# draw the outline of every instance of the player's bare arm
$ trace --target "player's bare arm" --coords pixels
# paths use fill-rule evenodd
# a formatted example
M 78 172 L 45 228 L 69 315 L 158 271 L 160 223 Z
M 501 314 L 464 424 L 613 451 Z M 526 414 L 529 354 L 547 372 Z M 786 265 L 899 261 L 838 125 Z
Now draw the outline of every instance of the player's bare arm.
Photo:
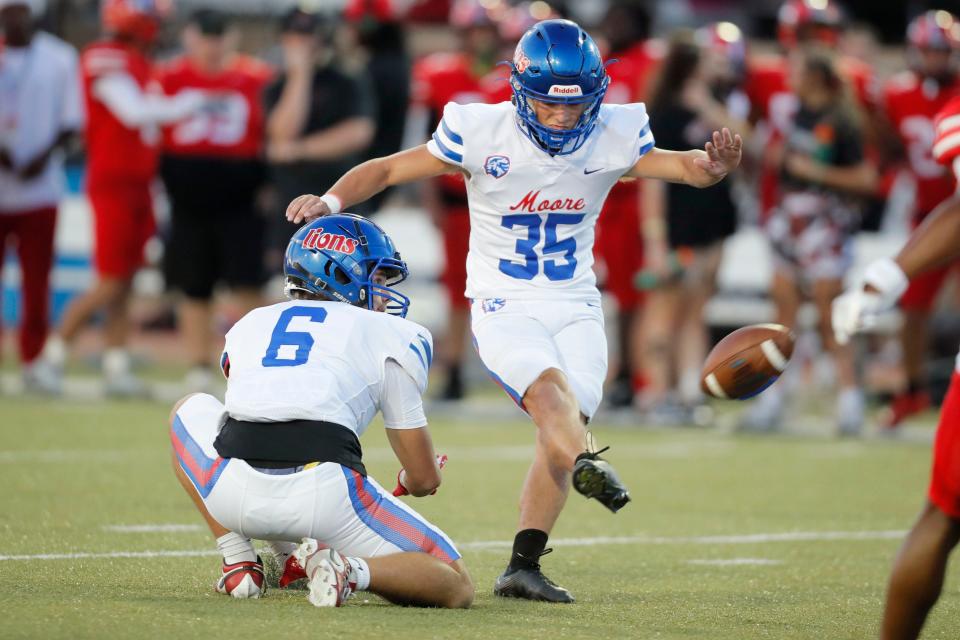
M 671 151 L 655 148 L 641 157 L 625 175 L 629 177 L 653 179 L 658 179 L 703 188 L 716 184 L 739 165 L 741 159 L 743 142 L 740 134 L 732 134 L 729 129 L 724 128 L 720 131 L 714 131 L 711 141 L 707 142 L 703 150 Z
M 411 496 L 420 497 L 434 493 L 441 483 L 441 474 L 428 429 L 424 427 L 412 429 L 386 429 L 388 440 L 403 469 L 398 477 L 398 481 Z
M 353 168 L 338 180 L 327 193 L 328 199 L 334 199 L 341 209 L 366 200 L 388 187 L 459 171 L 458 167 L 439 160 L 427 150 L 426 145 L 422 145 L 386 157 L 372 159 Z M 307 194 L 294 199 L 287 208 L 286 215 L 287 219 L 297 224 L 333 213 L 329 202 L 325 201 L 322 196 Z

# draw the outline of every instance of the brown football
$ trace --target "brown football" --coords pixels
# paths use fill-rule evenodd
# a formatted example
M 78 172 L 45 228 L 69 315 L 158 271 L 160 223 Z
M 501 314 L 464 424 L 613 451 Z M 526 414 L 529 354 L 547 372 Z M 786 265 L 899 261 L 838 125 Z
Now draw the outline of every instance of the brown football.
M 702 369 L 701 380 L 702 390 L 710 396 L 725 399 L 746 399 L 757 395 L 773 383 L 785 369 L 793 352 L 795 337 L 791 330 L 779 324 L 756 324 L 741 328 L 724 337 L 710 352 Z

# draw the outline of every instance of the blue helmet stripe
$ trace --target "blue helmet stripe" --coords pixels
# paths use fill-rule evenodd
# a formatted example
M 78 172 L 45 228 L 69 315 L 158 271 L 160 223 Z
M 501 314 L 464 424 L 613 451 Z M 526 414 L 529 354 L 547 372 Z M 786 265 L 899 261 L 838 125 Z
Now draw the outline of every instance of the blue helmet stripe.
M 463 160 L 462 154 L 456 152 L 444 145 L 437 133 L 434 133 L 432 137 L 434 142 L 443 154 L 447 158 L 458 164 L 462 164 Z
M 448 126 L 445 120 L 446 119 L 442 119 L 440 125 L 443 132 L 449 139 L 449 140 L 458 145 L 463 145 L 463 138 L 458 134 L 452 131 Z

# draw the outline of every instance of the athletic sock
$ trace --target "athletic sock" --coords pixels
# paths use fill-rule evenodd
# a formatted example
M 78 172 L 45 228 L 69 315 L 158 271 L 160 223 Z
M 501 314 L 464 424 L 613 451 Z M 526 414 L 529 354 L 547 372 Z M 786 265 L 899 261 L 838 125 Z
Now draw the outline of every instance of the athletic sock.
M 349 566 L 348 580 L 353 591 L 363 591 L 368 589 L 370 584 L 370 570 L 366 561 L 361 558 L 353 557 L 345 557 Z
M 238 562 L 255 562 L 258 558 L 252 542 L 250 538 L 246 538 L 235 532 L 230 532 L 216 539 L 217 546 L 222 554 L 226 564 L 234 564 Z
M 536 568 L 540 557 L 543 553 L 548 539 L 548 534 L 542 530 L 532 529 L 526 529 L 518 532 L 515 537 L 511 559 L 507 568 L 507 573 L 520 569 L 529 569 Z
M 284 567 L 287 560 L 294 552 L 298 548 L 298 544 L 286 541 L 271 541 L 268 545 L 277 561 L 281 567 L 281 570 Z
M 57 367 L 62 367 L 66 361 L 67 349 L 65 342 L 62 338 L 56 335 L 52 335 L 47 339 L 42 352 L 42 357 L 51 364 Z
M 130 370 L 130 358 L 128 352 L 122 348 L 109 348 L 104 352 L 103 361 L 103 370 L 106 376 L 110 378 L 127 374 Z

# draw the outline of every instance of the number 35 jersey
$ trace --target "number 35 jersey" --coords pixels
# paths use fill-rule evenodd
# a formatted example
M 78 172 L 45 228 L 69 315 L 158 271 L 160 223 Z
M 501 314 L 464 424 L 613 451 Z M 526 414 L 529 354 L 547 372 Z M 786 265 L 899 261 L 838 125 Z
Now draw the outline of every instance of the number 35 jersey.
M 359 437 L 379 410 L 386 360 L 395 360 L 413 379 L 422 393 L 426 390 L 428 369 L 432 359 L 432 337 L 427 329 L 409 320 L 336 302 L 307 301 L 297 300 L 255 309 L 238 321 L 227 334 L 221 365 L 228 380 L 225 404 L 228 414 L 236 419 L 263 422 L 303 419 L 333 422 L 353 430 Z
M 595 224 L 607 194 L 618 179 L 655 145 L 644 104 L 602 105 L 595 128 L 582 147 L 569 155 L 550 156 L 518 129 L 516 111 L 509 101 L 497 105 L 447 103 L 442 119 L 426 148 L 435 156 L 466 171 L 471 228 L 467 266 L 467 298 L 545 299 L 570 298 L 596 299 L 599 295 L 592 267 Z

